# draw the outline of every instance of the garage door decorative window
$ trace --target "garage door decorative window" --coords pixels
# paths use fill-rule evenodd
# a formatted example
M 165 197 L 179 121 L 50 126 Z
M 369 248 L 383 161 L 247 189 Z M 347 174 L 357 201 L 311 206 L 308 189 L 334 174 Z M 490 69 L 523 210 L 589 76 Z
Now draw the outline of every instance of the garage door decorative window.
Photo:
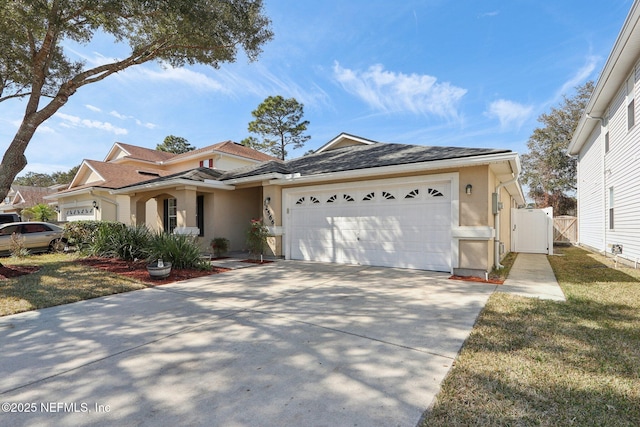
M 396 198 L 391 193 L 384 191 L 382 193 L 382 197 L 388 200 L 395 200 Z
M 374 199 L 375 198 L 375 194 L 376 193 L 372 192 L 367 194 L 363 197 L 363 201 L 370 201 Z
M 405 196 L 405 199 L 411 199 L 415 198 L 419 196 L 419 189 L 414 189 Z
M 353 197 L 347 194 L 343 194 L 343 199 L 348 202 L 353 202 L 356 200 Z
M 432 196 L 435 197 L 442 197 L 445 195 L 439 191 L 435 189 L 431 188 L 429 188 L 427 192 Z
M 331 196 L 327 201 L 327 203 L 334 203 L 337 199 L 337 194 L 336 196 L 335 194 Z

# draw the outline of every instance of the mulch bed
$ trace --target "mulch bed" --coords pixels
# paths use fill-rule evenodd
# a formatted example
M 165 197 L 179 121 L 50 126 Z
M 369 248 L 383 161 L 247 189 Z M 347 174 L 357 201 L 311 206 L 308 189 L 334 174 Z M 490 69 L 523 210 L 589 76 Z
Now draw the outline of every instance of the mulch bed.
M 502 285 L 504 282 L 504 280 L 492 279 L 490 278 L 487 280 L 481 278 L 475 277 L 457 276 L 452 276 L 448 278 L 452 280 L 472 281 L 470 282 L 485 283 Z
M 3 280 L 16 277 L 33 273 L 37 272 L 41 268 L 38 266 L 10 266 L 4 265 L 0 267 L 0 280 Z
M 225 268 L 214 267 L 210 270 L 186 269 L 172 269 L 169 277 L 162 279 L 151 279 L 147 270 L 145 261 L 139 261 L 135 262 L 109 258 L 89 257 L 78 260 L 84 265 L 90 266 L 135 279 L 148 284 L 157 285 L 172 283 L 178 281 L 211 275 L 225 272 L 230 270 Z

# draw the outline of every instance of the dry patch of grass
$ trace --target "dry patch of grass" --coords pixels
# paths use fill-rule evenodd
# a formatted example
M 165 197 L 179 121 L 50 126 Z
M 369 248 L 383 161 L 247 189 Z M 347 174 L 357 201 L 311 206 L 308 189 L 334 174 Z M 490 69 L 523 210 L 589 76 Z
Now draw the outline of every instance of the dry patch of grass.
M 79 301 L 112 294 L 126 292 L 147 287 L 143 283 L 101 270 L 84 266 L 77 261 L 75 255 L 59 254 L 45 254 L 47 255 L 31 256 L 23 259 L 9 258 L 1 258 L 1 262 L 6 265 L 36 265 L 41 268 L 34 273 L 4 280 L 0 280 L 0 316 Z
M 567 303 L 523 298 L 496 293 L 490 299 L 459 356 L 454 367 L 445 380 L 433 408 L 426 416 L 423 426 L 460 426 L 475 425 L 498 426 L 635 426 L 640 425 L 640 271 L 626 268 L 611 269 L 612 261 L 577 248 L 560 249 L 562 256 L 550 256 L 550 262 L 567 298 Z

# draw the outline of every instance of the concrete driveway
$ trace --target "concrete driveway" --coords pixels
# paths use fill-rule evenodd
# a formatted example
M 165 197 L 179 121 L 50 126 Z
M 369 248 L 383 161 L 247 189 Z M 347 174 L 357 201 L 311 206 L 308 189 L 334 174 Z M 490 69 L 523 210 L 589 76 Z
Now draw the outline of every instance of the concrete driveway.
M 0 411 L 0 425 L 127 425 L 172 426 L 179 425 L 239 426 L 415 426 L 430 403 L 483 306 L 495 287 L 485 284 L 447 280 L 448 274 L 410 270 L 284 261 L 158 287 L 0 318 L 0 402 L 7 402 Z

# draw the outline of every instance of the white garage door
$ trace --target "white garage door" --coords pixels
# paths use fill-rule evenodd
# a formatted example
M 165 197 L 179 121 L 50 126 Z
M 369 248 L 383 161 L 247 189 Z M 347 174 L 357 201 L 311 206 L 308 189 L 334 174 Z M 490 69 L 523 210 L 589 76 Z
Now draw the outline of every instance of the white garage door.
M 310 187 L 289 193 L 288 201 L 289 223 L 286 241 L 290 247 L 288 252 L 291 259 L 445 271 L 451 271 L 451 206 L 450 181 L 389 186 L 373 185 L 355 188 L 326 189 Z

